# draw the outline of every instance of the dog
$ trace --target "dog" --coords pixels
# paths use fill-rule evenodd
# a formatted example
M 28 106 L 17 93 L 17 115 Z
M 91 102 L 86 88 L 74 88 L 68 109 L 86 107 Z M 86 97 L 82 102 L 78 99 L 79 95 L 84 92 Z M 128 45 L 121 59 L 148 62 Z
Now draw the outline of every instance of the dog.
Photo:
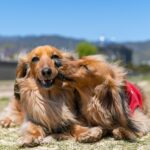
M 75 93 L 74 88 L 68 88 L 62 87 L 63 82 L 57 79 L 58 73 L 58 69 L 61 65 L 61 59 L 67 60 L 71 60 L 74 58 L 67 53 L 61 52 L 54 47 L 50 46 L 41 46 L 34 49 L 30 52 L 22 59 L 19 62 L 16 72 L 17 76 L 15 84 L 15 99 L 13 99 L 8 107 L 6 115 L 1 121 L 1 125 L 5 127 L 9 127 L 12 123 L 18 124 L 22 124 L 21 131 L 21 137 L 19 140 L 19 146 L 24 147 L 29 146 L 35 146 L 39 144 L 44 137 L 50 134 L 55 133 L 60 133 L 67 132 L 75 124 L 79 124 L 76 118 Z
M 89 126 L 91 131 L 87 130 L 79 135 L 79 141 L 84 142 L 94 142 L 99 140 L 105 135 L 109 133 L 113 135 L 115 139 L 123 139 L 131 141 L 137 140 L 135 139 L 144 135 L 150 131 L 150 111 L 149 102 L 141 90 L 134 85 L 127 81 L 126 77 L 126 73 L 124 69 L 116 64 L 110 64 L 103 60 L 98 60 L 91 57 L 86 57 L 81 59 L 72 61 L 64 61 L 59 69 L 59 75 L 61 81 L 62 79 L 65 83 L 64 86 L 70 86 L 74 88 L 78 91 L 80 98 L 78 101 L 78 106 L 79 104 L 81 118 L 84 118 L 85 124 Z M 80 127 L 77 129 L 80 130 Z

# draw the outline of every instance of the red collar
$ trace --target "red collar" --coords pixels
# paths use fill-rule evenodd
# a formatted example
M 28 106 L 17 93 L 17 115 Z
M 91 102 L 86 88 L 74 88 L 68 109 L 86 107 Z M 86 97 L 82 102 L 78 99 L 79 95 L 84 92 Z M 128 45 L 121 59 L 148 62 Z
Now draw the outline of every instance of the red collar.
M 129 99 L 129 106 L 132 113 L 134 112 L 137 107 L 141 108 L 142 110 L 142 95 L 138 88 L 134 85 L 127 81 L 126 82 L 126 89 Z

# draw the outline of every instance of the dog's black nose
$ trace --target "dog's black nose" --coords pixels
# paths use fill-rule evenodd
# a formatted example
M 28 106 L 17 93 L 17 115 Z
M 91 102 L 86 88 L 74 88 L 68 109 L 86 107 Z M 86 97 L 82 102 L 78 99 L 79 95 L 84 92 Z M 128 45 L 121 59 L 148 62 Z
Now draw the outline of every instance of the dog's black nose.
M 43 68 L 42 71 L 42 75 L 45 77 L 49 77 L 50 76 L 52 72 L 50 68 Z

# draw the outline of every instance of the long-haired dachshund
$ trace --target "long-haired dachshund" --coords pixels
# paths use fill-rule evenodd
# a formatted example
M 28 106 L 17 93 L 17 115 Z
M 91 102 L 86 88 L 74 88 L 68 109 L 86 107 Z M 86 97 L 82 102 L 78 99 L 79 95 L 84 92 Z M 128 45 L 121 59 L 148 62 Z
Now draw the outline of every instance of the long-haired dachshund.
M 80 99 L 78 99 L 78 103 L 80 110 L 81 115 L 85 122 L 90 127 L 90 133 L 87 129 L 84 133 L 80 134 L 79 141 L 84 142 L 92 142 L 97 141 L 104 135 L 109 132 L 113 134 L 116 139 L 120 139 L 135 140 L 139 136 L 143 135 L 150 131 L 150 117 L 149 119 L 150 112 L 150 108 L 147 100 L 140 90 L 137 87 L 126 80 L 126 74 L 123 68 L 113 64 L 109 64 L 104 61 L 97 60 L 89 57 L 77 60 L 71 61 L 64 61 L 63 66 L 59 68 L 60 79 L 66 82 L 65 85 L 70 86 L 76 89 L 79 94 Z M 77 129 L 80 130 L 80 128 Z
M 63 82 L 57 79 L 58 73 L 58 69 L 61 65 L 61 59 L 67 60 L 71 60 L 73 57 L 63 52 L 58 51 L 56 48 L 49 46 L 42 46 L 36 48 L 27 54 L 24 59 L 21 60 L 17 68 L 17 75 L 15 87 L 15 98 L 8 107 L 6 115 L 1 121 L 1 123 L 4 127 L 9 126 L 12 122 L 18 124 L 23 123 L 21 130 L 22 135 L 19 141 L 21 146 L 34 146 L 40 143 L 41 139 L 47 135 L 53 133 L 60 133 L 70 129 L 73 124 L 77 124 L 76 115 L 75 117 L 76 112 L 75 108 L 76 108 L 74 101 L 75 97 L 75 93 L 74 88 L 68 87 L 66 88 L 62 86 Z M 19 121 L 14 119 L 14 115 L 17 118 L 21 118 Z M 20 110 L 17 110 L 17 105 Z

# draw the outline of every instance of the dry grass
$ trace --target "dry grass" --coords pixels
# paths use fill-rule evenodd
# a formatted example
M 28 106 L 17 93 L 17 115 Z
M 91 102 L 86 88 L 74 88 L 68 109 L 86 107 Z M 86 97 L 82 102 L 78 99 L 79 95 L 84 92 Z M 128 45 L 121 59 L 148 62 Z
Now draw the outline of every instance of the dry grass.
M 42 145 L 34 148 L 30 148 L 31 149 L 38 150 L 87 150 L 85 149 L 90 150 L 150 150 L 150 134 L 149 134 L 140 139 L 137 139 L 137 141 L 133 143 L 121 140 L 121 141 L 114 140 L 112 137 L 109 137 L 105 138 L 98 142 L 93 144 L 84 144 L 78 143 L 73 140 L 59 141 L 59 142 L 55 140 L 51 137 L 50 136 L 44 139 Z M 18 134 L 19 127 L 15 128 L 12 128 L 8 129 L 0 128 L 0 150 L 17 150 L 19 149 L 17 144 Z M 138 82 L 138 83 L 146 92 L 150 99 L 150 80 L 146 80 L 148 79 Z M 0 110 L 6 106 L 8 102 L 8 98 L 0 98 Z M 131 80 L 137 81 L 137 79 L 133 79 Z M 23 150 L 29 149 L 29 148 L 27 148 Z

